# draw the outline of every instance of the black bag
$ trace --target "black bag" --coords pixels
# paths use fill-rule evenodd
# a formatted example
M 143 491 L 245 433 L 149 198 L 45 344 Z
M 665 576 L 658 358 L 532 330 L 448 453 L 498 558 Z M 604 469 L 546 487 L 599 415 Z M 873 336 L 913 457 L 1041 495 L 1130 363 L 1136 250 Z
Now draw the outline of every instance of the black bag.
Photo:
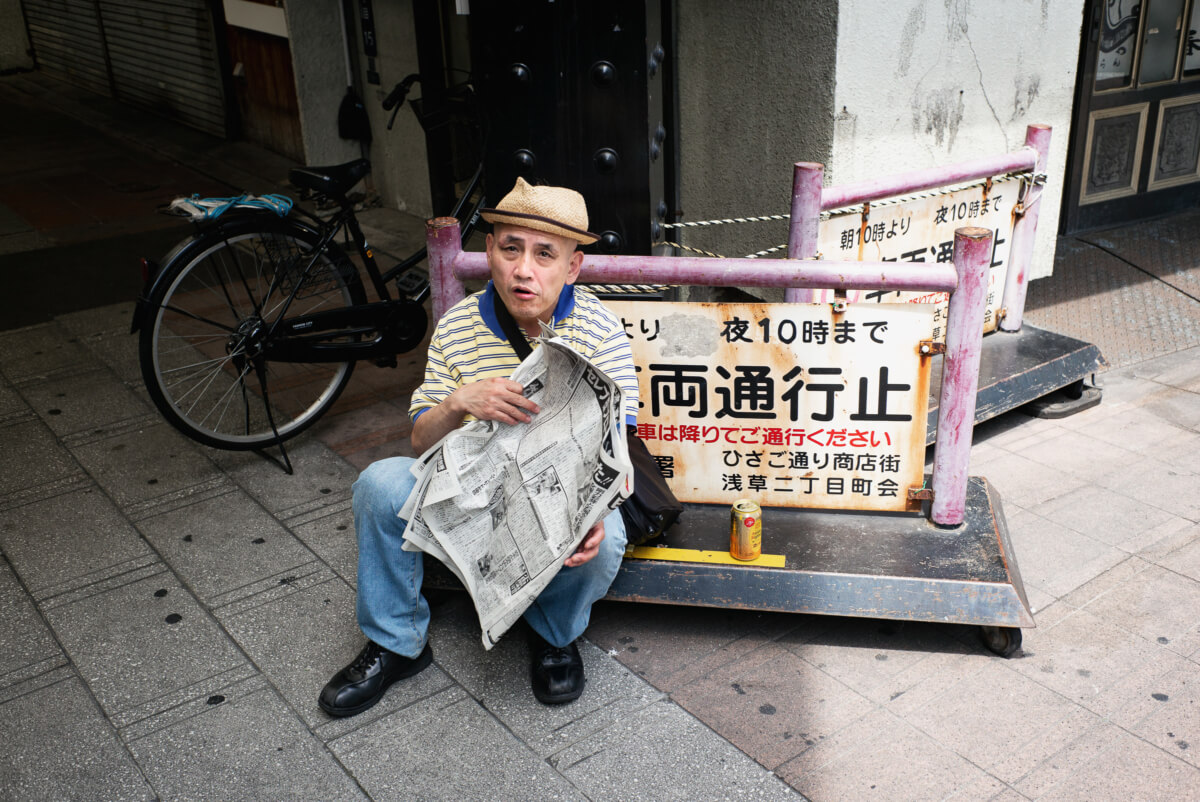
M 625 525 L 628 545 L 640 545 L 662 534 L 682 513 L 682 506 L 668 486 L 657 463 L 643 442 L 632 429 L 626 426 L 627 446 L 633 470 L 634 491 L 622 504 L 620 508 Z M 494 308 L 498 321 L 518 356 L 522 360 L 532 352 L 528 342 L 497 293 L 494 297 Z
M 682 513 L 683 508 L 667 484 L 656 461 L 632 428 L 626 427 L 628 451 L 633 468 L 634 480 L 633 493 L 623 503 L 620 508 L 625 525 L 628 545 L 640 545 L 662 534 Z

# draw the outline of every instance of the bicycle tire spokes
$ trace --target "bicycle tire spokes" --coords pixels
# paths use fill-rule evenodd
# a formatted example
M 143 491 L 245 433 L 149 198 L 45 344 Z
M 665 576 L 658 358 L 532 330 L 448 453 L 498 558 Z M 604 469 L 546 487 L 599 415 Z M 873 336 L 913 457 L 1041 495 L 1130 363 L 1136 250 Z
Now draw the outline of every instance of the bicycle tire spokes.
M 313 254 L 313 243 L 278 231 L 227 234 L 215 239 L 181 267 L 159 299 L 152 340 L 152 370 L 146 382 L 156 386 L 171 421 L 198 440 L 225 447 L 253 448 L 277 443 L 315 419 L 341 391 L 353 365 L 349 363 L 308 364 L 267 361 L 271 335 L 282 314 L 310 314 L 319 309 L 350 306 L 354 303 L 340 270 L 322 253 Z
M 189 371 L 203 371 L 205 366 L 221 361 L 224 357 L 211 358 L 203 356 L 215 346 L 220 347 L 228 338 L 228 334 L 203 338 L 193 338 L 182 335 L 167 334 L 162 339 L 162 345 L 171 347 L 160 347 L 160 357 L 164 363 L 173 366 L 164 370 L 164 384 L 169 387 L 188 377 Z M 195 357 L 196 361 L 179 363 L 180 358 Z M 166 380 L 169 375 L 171 380 Z
M 211 425 L 215 428 L 219 429 L 224 420 L 224 416 L 235 395 L 235 390 L 240 389 L 245 400 L 245 377 L 247 372 L 247 368 L 240 368 L 234 381 L 227 384 L 221 382 L 219 386 L 223 388 L 217 398 L 205 401 L 205 409 L 202 416 L 196 417 L 197 422 L 203 425 Z M 209 381 L 196 386 L 202 390 L 194 395 L 194 399 L 186 411 L 190 415 L 205 397 L 205 391 L 220 377 L 220 372 L 215 372 L 210 375 Z M 187 394 L 179 397 L 180 402 L 189 400 Z M 215 421 L 212 421 L 212 415 L 220 410 Z M 249 416 L 249 403 L 246 407 L 247 421 Z
M 273 331 L 285 314 L 308 315 L 335 304 L 344 307 L 340 292 L 353 270 L 352 266 L 335 264 L 313 249 L 301 247 L 301 243 L 278 234 L 253 240 L 250 249 L 257 289 L 262 299 L 254 303 L 254 311 Z M 239 270 L 239 275 L 244 277 L 244 271 Z M 268 287 L 262 289 L 264 281 Z
M 194 363 L 169 371 L 172 380 L 164 383 L 164 387 L 173 391 L 173 396 L 179 404 L 192 403 L 203 394 L 205 388 L 209 386 L 224 373 L 230 359 L 226 358 Z M 193 411 L 189 407 L 188 412 Z
M 208 288 L 222 298 L 233 316 L 241 320 L 251 314 L 266 318 L 270 315 L 269 305 L 276 302 L 271 299 L 287 297 L 303 269 L 299 264 L 311 260 L 311 250 L 307 252 L 300 249 L 298 243 L 282 235 L 266 234 L 260 237 L 249 239 L 242 238 L 226 240 L 229 247 L 215 251 L 210 266 L 213 274 Z M 240 287 L 241 293 L 235 291 Z
M 315 261 L 311 252 L 288 251 L 280 245 L 272 254 L 268 248 L 268 254 L 275 259 L 274 266 L 275 273 L 278 277 L 279 294 L 285 297 L 292 295 L 297 302 L 336 290 L 339 282 L 342 278 L 340 268 L 312 271 L 309 264 Z

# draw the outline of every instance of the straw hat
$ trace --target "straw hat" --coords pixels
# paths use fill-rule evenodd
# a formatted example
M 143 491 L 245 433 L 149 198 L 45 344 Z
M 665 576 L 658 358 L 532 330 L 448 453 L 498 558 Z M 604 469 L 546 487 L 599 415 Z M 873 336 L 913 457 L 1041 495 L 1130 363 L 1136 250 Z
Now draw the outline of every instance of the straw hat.
M 548 233 L 574 240 L 585 245 L 596 242 L 599 236 L 587 231 L 588 217 L 585 201 L 581 194 L 568 188 L 548 186 L 532 186 L 519 176 L 514 187 L 494 208 L 481 209 L 481 216 L 490 223 L 514 225 Z

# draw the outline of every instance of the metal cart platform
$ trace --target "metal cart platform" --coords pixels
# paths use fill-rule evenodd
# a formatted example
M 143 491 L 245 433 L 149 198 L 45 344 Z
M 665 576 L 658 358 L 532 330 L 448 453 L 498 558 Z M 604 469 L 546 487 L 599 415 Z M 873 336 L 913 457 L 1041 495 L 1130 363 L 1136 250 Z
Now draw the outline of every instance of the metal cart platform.
M 998 491 L 980 476 L 968 481 L 966 518 L 957 528 L 936 526 L 922 513 L 849 513 L 767 507 L 763 511 L 763 558 L 741 564 L 728 558 L 730 507 L 686 503 L 680 520 L 663 536 L 629 552 L 607 597 L 614 600 L 980 625 L 986 642 L 996 652 L 1009 657 L 1020 645 L 1020 627 L 1035 626 L 1009 537 Z M 768 567 L 772 556 L 784 558 L 782 567 Z

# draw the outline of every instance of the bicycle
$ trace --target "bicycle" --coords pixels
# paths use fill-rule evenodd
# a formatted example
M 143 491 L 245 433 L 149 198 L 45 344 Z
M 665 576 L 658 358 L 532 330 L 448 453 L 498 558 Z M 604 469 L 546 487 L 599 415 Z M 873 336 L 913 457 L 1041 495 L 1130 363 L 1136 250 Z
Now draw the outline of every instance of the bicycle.
M 430 292 L 427 273 L 415 266 L 427 256 L 424 246 L 386 272 L 381 272 L 346 193 L 371 171 L 368 159 L 357 159 L 337 166 L 293 168 L 288 174 L 292 185 L 335 203 L 337 210 L 326 220 L 288 204 L 229 205 L 172 249 L 159 266 L 143 258 L 146 283 L 138 299 L 131 331 L 139 334 L 139 363 L 148 394 L 169 423 L 188 437 L 217 449 L 260 451 L 278 445 L 285 472 L 293 472 L 283 443 L 311 426 L 337 401 L 359 360 L 372 359 L 381 366 L 396 367 L 396 356 L 414 348 L 423 340 L 429 320 L 422 304 Z M 462 225 L 464 242 L 475 227 L 483 204 L 480 163 L 452 212 Z M 369 301 L 362 275 L 336 238 L 342 232 L 360 258 L 376 299 Z M 384 100 L 385 109 L 398 108 L 413 81 L 410 75 Z

